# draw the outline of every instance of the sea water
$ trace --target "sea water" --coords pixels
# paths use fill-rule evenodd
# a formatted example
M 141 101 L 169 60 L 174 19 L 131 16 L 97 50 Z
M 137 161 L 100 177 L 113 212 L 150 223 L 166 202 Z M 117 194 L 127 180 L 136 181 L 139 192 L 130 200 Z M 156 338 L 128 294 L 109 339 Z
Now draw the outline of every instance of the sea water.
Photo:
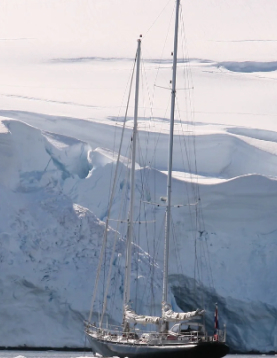
M 86 358 L 95 357 L 92 353 L 86 352 L 68 352 L 46 351 L 0 351 L 0 358 Z M 251 358 L 274 357 L 274 355 L 267 355 L 262 354 L 258 355 L 246 355 L 248 354 L 242 355 L 237 354 L 231 355 L 231 354 L 226 356 L 226 358 Z M 277 354 L 275 354 L 276 357 L 277 355 Z
M 3 350 L 4 351 L 0 351 L 0 358 L 86 358 L 94 357 L 96 356 L 92 353 L 88 352 L 71 352 L 49 351 L 10 351 L 12 350 L 7 351 Z

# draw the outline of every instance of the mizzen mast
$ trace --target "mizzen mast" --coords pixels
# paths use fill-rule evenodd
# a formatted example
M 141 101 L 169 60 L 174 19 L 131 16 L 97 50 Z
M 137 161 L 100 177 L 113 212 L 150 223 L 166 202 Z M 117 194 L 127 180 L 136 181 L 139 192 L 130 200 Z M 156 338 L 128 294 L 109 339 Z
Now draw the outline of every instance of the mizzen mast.
M 136 68 L 136 81 L 135 98 L 134 121 L 133 132 L 131 142 L 132 140 L 132 149 L 131 172 L 131 179 L 130 202 L 130 206 L 128 218 L 127 239 L 126 257 L 125 272 L 124 298 L 123 303 L 124 303 L 123 312 L 125 312 L 125 306 L 129 304 L 130 298 L 130 287 L 131 265 L 132 248 L 133 226 L 133 216 L 135 196 L 135 176 L 136 154 L 136 144 L 138 120 L 138 113 L 139 91 L 140 68 L 141 46 L 141 39 L 138 39 L 137 53 L 136 60 L 137 61 Z
M 172 188 L 171 190 L 172 176 L 172 169 L 173 147 L 174 124 L 175 110 L 176 88 L 177 62 L 178 38 L 179 16 L 180 0 L 176 0 L 176 5 L 175 31 L 174 40 L 173 63 L 172 83 L 171 94 L 171 101 L 170 124 L 169 149 L 168 162 L 167 192 L 167 201 L 166 214 L 165 233 L 164 256 L 164 264 L 163 287 L 163 293 L 162 300 L 167 303 L 168 295 L 168 273 L 169 251 L 169 237 L 170 233 L 171 211 L 171 196 Z

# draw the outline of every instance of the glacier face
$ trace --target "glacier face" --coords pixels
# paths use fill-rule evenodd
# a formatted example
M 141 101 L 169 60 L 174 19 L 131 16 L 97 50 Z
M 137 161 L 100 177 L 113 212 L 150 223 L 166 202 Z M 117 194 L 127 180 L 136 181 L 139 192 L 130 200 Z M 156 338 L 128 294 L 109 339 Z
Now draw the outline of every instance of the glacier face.
M 1 317 L 7 323 L 1 333 L 1 346 L 15 346 L 19 345 L 36 346 L 60 346 L 61 332 L 64 332 L 65 345 L 73 346 L 81 342 L 83 336 L 79 326 L 87 309 L 89 302 L 89 296 L 83 295 L 77 296 L 75 292 L 81 292 L 93 266 L 94 254 L 100 243 L 103 227 L 97 218 L 86 209 L 73 203 L 62 191 L 60 184 L 69 174 L 70 170 L 62 157 L 68 158 L 66 150 L 78 151 L 81 158 L 84 143 L 71 143 L 71 146 L 61 141 L 60 156 L 56 155 L 52 161 L 50 146 L 44 135 L 38 130 L 19 122 L 9 121 L 5 123 L 9 131 L 1 134 L 1 150 L 4 146 L 10 150 L 1 151 L 1 162 L 8 161 L 1 173 L 1 288 L 2 295 Z M 71 158 L 71 170 L 76 173 L 73 154 Z M 72 272 L 80 271 L 80 276 L 74 278 Z M 72 328 L 76 331 L 76 337 L 70 334 Z M 57 333 L 53 334 L 53 323 Z M 75 299 L 67 301 L 70 296 Z M 81 245 L 75 245 L 78 240 Z M 86 160 L 83 166 L 87 167 Z
M 85 343 L 84 338 L 84 320 L 87 319 L 103 235 L 104 225 L 90 210 L 74 202 L 69 195 L 64 193 L 63 184 L 70 178 L 77 182 L 88 176 L 91 166 L 89 158 L 90 150 L 88 145 L 75 139 L 43 132 L 21 122 L 4 119 L 2 123 L 6 129 L 1 132 L 0 137 L 2 171 L 0 178 L 1 182 L 0 189 L 1 204 L 0 208 L 1 222 L 0 240 L 1 250 L 1 278 L 0 282 L 1 298 L 0 317 L 5 323 L 1 329 L 0 346 L 59 347 L 83 347 Z M 124 260 L 114 273 L 112 287 L 114 291 L 113 314 L 111 318 L 119 323 L 120 319 Z M 149 272 L 149 257 L 138 247 L 136 253 L 143 264 L 138 285 L 142 285 Z M 124 254 L 124 241 L 119 240 L 116 247 L 116 261 L 120 261 Z M 106 260 L 111 256 L 111 244 L 109 244 Z M 142 301 L 150 295 L 138 295 L 138 300 Z M 110 228 L 109 237 L 114 236 L 115 232 Z M 100 278 L 103 284 L 104 278 L 102 273 Z M 101 304 L 97 301 L 96 308 Z
M 5 325 L 1 325 L 0 346 L 17 346 L 84 347 L 83 321 L 87 319 L 101 245 L 106 215 L 110 180 L 116 158 L 111 149 L 100 149 L 92 150 L 90 145 L 74 138 L 39 130 L 18 120 L 2 119 L 2 129 L 0 135 L 1 172 L 0 176 L 1 264 L 1 297 L 0 316 Z M 212 330 L 212 313 L 215 301 L 219 304 L 220 324 L 226 323 L 228 342 L 233 349 L 244 351 L 256 350 L 269 352 L 276 349 L 276 318 L 277 301 L 274 283 L 276 268 L 276 223 L 275 219 L 277 183 L 276 179 L 257 174 L 247 175 L 249 163 L 242 167 L 239 154 L 223 151 L 220 160 L 211 161 L 211 172 L 215 177 L 206 177 L 206 156 L 210 158 L 216 144 L 215 135 L 211 133 L 200 138 L 198 171 L 203 174 L 194 185 L 199 187 L 205 222 L 204 230 L 194 236 L 195 225 L 190 218 L 190 210 L 186 206 L 176 209 L 173 214 L 175 223 L 175 242 L 170 253 L 173 262 L 170 266 L 170 283 L 172 290 L 172 302 L 184 310 L 191 310 L 204 305 L 207 312 L 208 327 Z M 138 264 L 133 263 L 132 269 L 133 275 L 132 299 L 136 309 L 142 313 L 158 314 L 161 292 L 162 244 L 155 243 L 160 249 L 149 247 L 149 238 L 154 232 L 150 222 L 147 229 L 140 228 L 142 240 L 137 242 L 134 249 Z M 158 162 L 161 170 L 153 169 L 138 163 L 136 171 L 137 200 L 157 201 L 163 195 L 166 182 L 163 163 L 164 157 L 162 145 Z M 120 324 L 124 258 L 124 234 L 117 242 L 107 316 L 112 321 Z M 239 128 L 228 129 L 222 135 L 225 143 L 236 140 L 237 153 L 249 153 L 249 147 L 255 145 L 256 154 L 270 163 L 271 172 L 266 174 L 273 176 L 275 167 L 275 155 L 265 151 L 259 138 L 250 143 Z M 120 200 L 127 185 L 124 169 L 127 159 L 122 157 L 120 174 L 111 215 L 116 218 L 122 204 Z M 179 203 L 181 193 L 192 179 L 180 177 L 180 172 L 174 171 L 173 202 Z M 164 218 L 164 209 L 146 208 L 146 215 L 160 227 Z M 109 263 L 114 238 L 118 230 L 117 221 L 110 221 L 108 252 L 105 261 Z M 100 295 L 95 306 L 95 320 L 103 295 L 105 274 L 102 269 L 100 281 Z M 147 178 L 148 187 L 142 192 L 140 188 L 141 178 Z M 107 136 L 103 144 L 108 148 L 112 138 Z M 260 170 L 258 161 L 251 164 L 256 172 Z M 197 255 L 198 275 L 195 275 L 196 263 L 194 253 L 196 249 Z M 224 165 L 232 154 L 232 165 Z M 222 178 L 216 181 L 219 172 Z M 145 253 L 152 250 L 152 256 Z

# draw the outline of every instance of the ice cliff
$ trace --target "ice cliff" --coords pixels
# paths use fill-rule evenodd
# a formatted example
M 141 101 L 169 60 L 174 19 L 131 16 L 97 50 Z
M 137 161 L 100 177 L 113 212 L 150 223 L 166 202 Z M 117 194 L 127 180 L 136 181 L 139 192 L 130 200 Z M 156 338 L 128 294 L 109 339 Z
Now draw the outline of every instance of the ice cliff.
M 17 120 L 2 118 L 0 138 L 0 246 L 1 271 L 0 290 L 1 294 L 0 317 L 1 321 L 0 346 L 14 346 L 84 347 L 83 321 L 87 319 L 101 244 L 106 214 L 111 175 L 116 157 L 111 148 L 111 137 L 103 138 L 103 148 L 94 149 L 92 145 L 72 137 L 40 130 Z M 219 304 L 219 318 L 221 326 L 226 322 L 228 342 L 234 350 L 245 351 L 257 350 L 267 352 L 277 350 L 277 300 L 275 282 L 277 241 L 276 243 L 277 181 L 276 132 L 259 133 L 237 127 L 222 127 L 198 136 L 199 180 L 193 184 L 199 186 L 203 211 L 205 218 L 205 230 L 198 232 L 195 240 L 188 207 L 183 207 L 174 212 L 176 237 L 180 238 L 170 252 L 174 262 L 170 267 L 170 283 L 175 302 L 185 311 L 205 305 L 209 328 L 212 329 L 212 315 L 215 301 Z M 141 265 L 133 264 L 134 290 L 138 295 L 131 297 L 137 308 L 158 312 L 159 304 L 162 251 L 156 250 L 155 262 L 146 252 L 149 248 L 148 238 L 153 233 L 150 224 L 147 232 L 141 228 L 142 239 L 133 251 Z M 136 174 L 138 203 L 143 196 L 139 186 L 141 178 L 155 179 L 155 187 L 148 186 L 144 197 L 149 201 L 163 196 L 166 184 L 164 144 L 161 139 L 156 169 L 152 169 L 138 160 Z M 124 234 L 116 246 L 115 269 L 112 278 L 112 294 L 109 298 L 108 318 L 120 324 L 124 255 Z M 180 193 L 193 178 L 182 177 L 177 159 L 174 175 L 173 201 L 178 202 Z M 120 209 L 120 197 L 127 183 L 122 170 L 117 184 L 112 214 L 114 218 Z M 146 208 L 147 213 L 159 225 L 163 220 L 163 211 Z M 114 234 L 118 236 L 116 223 L 111 222 L 107 260 L 109 262 Z M 205 268 L 195 277 L 195 246 L 198 254 L 197 262 Z M 121 168 L 126 167 L 126 158 L 121 157 Z M 102 292 L 105 272 L 101 272 L 101 288 Z M 95 320 L 101 299 L 96 302 Z
M 81 347 L 85 346 L 84 329 L 84 322 L 88 317 L 95 276 L 103 234 L 104 224 L 87 208 L 80 205 L 64 192 L 64 183 L 70 178 L 78 185 L 78 178 L 82 181 L 88 176 L 92 166 L 89 159 L 90 150 L 88 145 L 73 138 L 42 132 L 22 122 L 6 120 L 1 121 L 0 150 L 1 173 L 0 178 L 0 196 L 1 200 L 0 211 L 0 259 L 1 271 L 0 288 L 1 296 L 0 315 L 2 323 L 0 346 L 14 347 L 18 346 L 39 347 Z M 122 309 L 119 298 L 122 294 L 123 277 L 120 264 L 114 282 L 114 313 Z M 137 248 L 144 272 L 141 282 L 148 274 L 149 259 L 146 253 Z M 117 245 L 116 250 L 118 262 L 124 255 L 124 243 L 121 239 Z M 115 235 L 111 228 L 109 236 Z M 118 312 L 113 319 L 119 319 Z M 105 278 L 101 275 L 102 284 Z

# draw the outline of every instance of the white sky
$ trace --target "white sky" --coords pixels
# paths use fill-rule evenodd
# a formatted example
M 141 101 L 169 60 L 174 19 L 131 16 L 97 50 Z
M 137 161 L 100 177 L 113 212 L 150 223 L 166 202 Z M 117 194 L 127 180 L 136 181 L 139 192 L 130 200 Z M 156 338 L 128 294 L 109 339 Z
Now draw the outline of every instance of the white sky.
M 11 59 L 94 56 L 133 57 L 136 45 L 136 39 L 141 32 L 145 36 L 145 57 L 159 57 L 161 53 L 175 3 L 176 0 L 41 0 L 0 0 L 0 59 Z M 188 42 L 188 50 L 191 57 L 204 58 L 216 60 L 254 60 L 258 61 L 275 60 L 277 51 L 277 0 L 271 0 L 182 0 L 182 7 L 185 23 Z M 167 48 L 165 54 L 170 53 L 171 48 Z M 148 31 L 155 21 L 154 26 Z M 163 9 L 162 15 L 158 17 Z

